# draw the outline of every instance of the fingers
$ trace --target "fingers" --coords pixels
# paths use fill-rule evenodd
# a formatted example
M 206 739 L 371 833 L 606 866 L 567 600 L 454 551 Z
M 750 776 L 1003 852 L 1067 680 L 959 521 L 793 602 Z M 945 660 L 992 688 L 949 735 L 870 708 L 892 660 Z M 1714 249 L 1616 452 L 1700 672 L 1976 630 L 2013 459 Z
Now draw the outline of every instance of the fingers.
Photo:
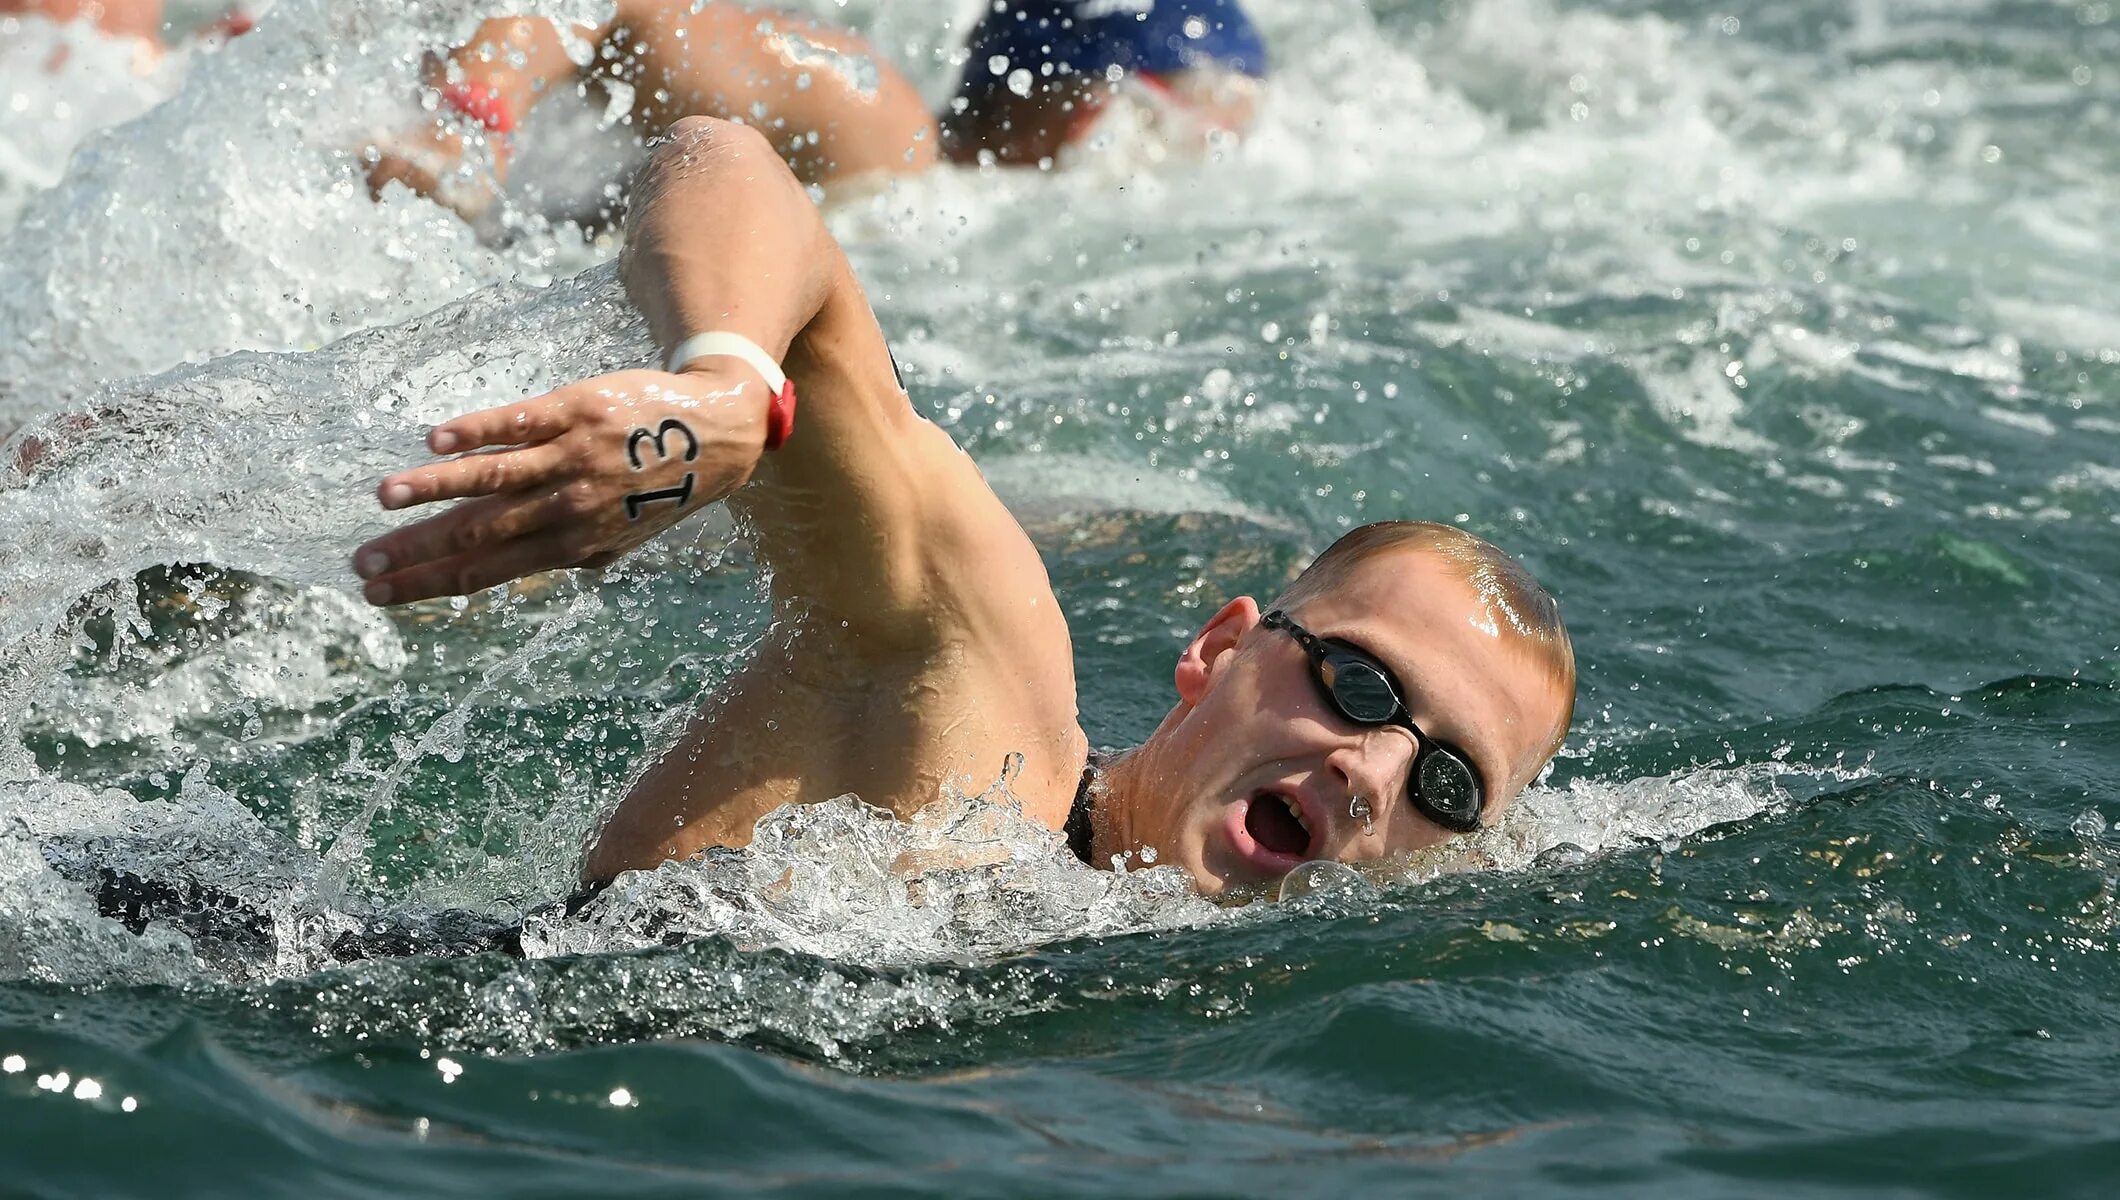
M 389 184 L 394 182 L 402 184 L 417 194 L 424 195 L 432 191 L 432 180 L 424 176 L 408 163 L 396 157 L 384 156 L 370 169 L 367 178 L 371 199 L 380 200 Z
M 11 470 L 16 473 L 26 475 L 35 470 L 48 454 L 49 447 L 43 439 L 37 436 L 31 435 L 23 438 L 15 446 Z
M 556 392 L 505 406 L 473 413 L 447 421 L 431 430 L 427 441 L 436 454 L 454 454 L 488 447 L 524 445 L 549 441 L 566 432 L 572 425 L 566 403 Z
M 650 420 L 684 396 L 666 393 L 669 377 L 646 371 L 610 375 L 507 406 L 461 416 L 432 429 L 428 441 L 434 453 L 462 456 L 390 475 L 377 488 L 383 509 L 396 510 L 448 500 L 464 500 L 456 508 L 369 541 L 353 555 L 371 603 L 389 604 L 474 591 L 535 571 L 575 565 L 594 554 L 606 562 L 674 517 L 692 495 L 698 470 L 685 470 L 689 457 L 649 479 L 639 472 L 671 461 L 680 442 L 696 457 L 705 443 L 684 420 Z M 641 511 L 642 506 L 675 501 L 676 509 Z M 649 514 L 658 518 L 635 528 Z
M 507 494 L 475 499 L 439 515 L 404 527 L 366 543 L 354 555 L 355 570 L 362 578 L 373 581 L 429 564 L 492 551 L 516 539 L 559 530 L 569 524 L 564 492 L 555 489 L 533 495 Z
M 522 491 L 553 482 L 569 465 L 571 453 L 556 443 L 546 443 L 499 453 L 477 454 L 392 475 L 379 485 L 377 494 L 384 509 L 393 510 L 444 500 Z
M 539 572 L 570 566 L 569 543 L 560 533 L 547 532 L 508 541 L 495 547 L 423 564 L 370 581 L 364 588 L 364 596 L 375 605 L 402 604 L 441 596 L 467 595 Z

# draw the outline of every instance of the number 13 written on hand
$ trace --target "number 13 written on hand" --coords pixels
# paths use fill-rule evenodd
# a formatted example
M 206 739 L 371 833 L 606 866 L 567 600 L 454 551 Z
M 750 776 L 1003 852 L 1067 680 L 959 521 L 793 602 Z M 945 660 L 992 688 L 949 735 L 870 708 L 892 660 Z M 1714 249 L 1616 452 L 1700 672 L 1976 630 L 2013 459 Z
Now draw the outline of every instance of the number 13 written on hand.
M 631 468 L 637 472 L 649 469 L 652 464 L 644 462 L 642 452 L 644 444 L 653 446 L 656 463 L 670 462 L 673 452 L 669 440 L 673 434 L 682 436 L 683 442 L 681 460 L 688 463 L 697 459 L 700 449 L 699 438 L 681 421 L 670 417 L 652 432 L 644 427 L 634 429 L 628 440 L 626 450 Z M 695 483 L 695 473 L 687 472 L 678 486 L 663 489 L 627 494 L 624 499 L 629 521 L 642 520 L 642 506 L 659 501 L 674 501 L 680 510 L 689 502 Z

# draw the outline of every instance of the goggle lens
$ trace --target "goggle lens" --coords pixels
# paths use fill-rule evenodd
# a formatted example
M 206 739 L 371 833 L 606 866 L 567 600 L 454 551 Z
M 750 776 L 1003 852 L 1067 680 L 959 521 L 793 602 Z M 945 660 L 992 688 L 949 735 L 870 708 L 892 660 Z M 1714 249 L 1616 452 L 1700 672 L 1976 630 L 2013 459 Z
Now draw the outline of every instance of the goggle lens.
M 1477 827 L 1481 805 L 1480 790 L 1470 766 L 1448 750 L 1434 749 L 1424 757 L 1419 765 L 1418 799 L 1444 825 L 1464 831 Z
M 1389 722 L 1400 708 L 1400 701 L 1386 676 L 1370 665 L 1359 660 L 1329 659 L 1322 665 L 1322 673 L 1335 705 L 1349 718 L 1360 723 L 1374 725 Z

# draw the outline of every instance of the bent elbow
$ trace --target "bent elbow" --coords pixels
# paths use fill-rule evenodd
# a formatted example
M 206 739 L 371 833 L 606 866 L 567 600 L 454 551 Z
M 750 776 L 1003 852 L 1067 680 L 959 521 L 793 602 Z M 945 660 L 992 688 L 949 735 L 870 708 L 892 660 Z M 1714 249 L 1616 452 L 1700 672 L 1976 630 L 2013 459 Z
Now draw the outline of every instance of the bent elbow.
M 641 169 L 640 184 L 648 185 L 655 181 L 664 181 L 687 166 L 722 158 L 765 154 L 771 161 L 780 162 L 780 157 L 767 137 L 753 126 L 706 115 L 690 115 L 676 120 L 649 143 L 647 160 Z

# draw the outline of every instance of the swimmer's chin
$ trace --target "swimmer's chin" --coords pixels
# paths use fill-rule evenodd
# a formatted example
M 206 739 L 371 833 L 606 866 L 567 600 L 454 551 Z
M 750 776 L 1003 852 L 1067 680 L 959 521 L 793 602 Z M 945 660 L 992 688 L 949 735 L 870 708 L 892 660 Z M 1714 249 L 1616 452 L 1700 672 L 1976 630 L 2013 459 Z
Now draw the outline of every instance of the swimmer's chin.
M 1222 907 L 1243 907 L 1257 902 L 1275 900 L 1284 875 L 1261 876 L 1252 871 L 1217 873 L 1210 866 L 1191 870 L 1194 891 L 1202 898 Z
M 1275 901 L 1278 897 L 1281 879 L 1263 881 L 1251 880 L 1239 882 L 1223 882 L 1217 891 L 1210 893 L 1202 890 L 1202 897 L 1222 908 L 1241 908 L 1257 903 Z

